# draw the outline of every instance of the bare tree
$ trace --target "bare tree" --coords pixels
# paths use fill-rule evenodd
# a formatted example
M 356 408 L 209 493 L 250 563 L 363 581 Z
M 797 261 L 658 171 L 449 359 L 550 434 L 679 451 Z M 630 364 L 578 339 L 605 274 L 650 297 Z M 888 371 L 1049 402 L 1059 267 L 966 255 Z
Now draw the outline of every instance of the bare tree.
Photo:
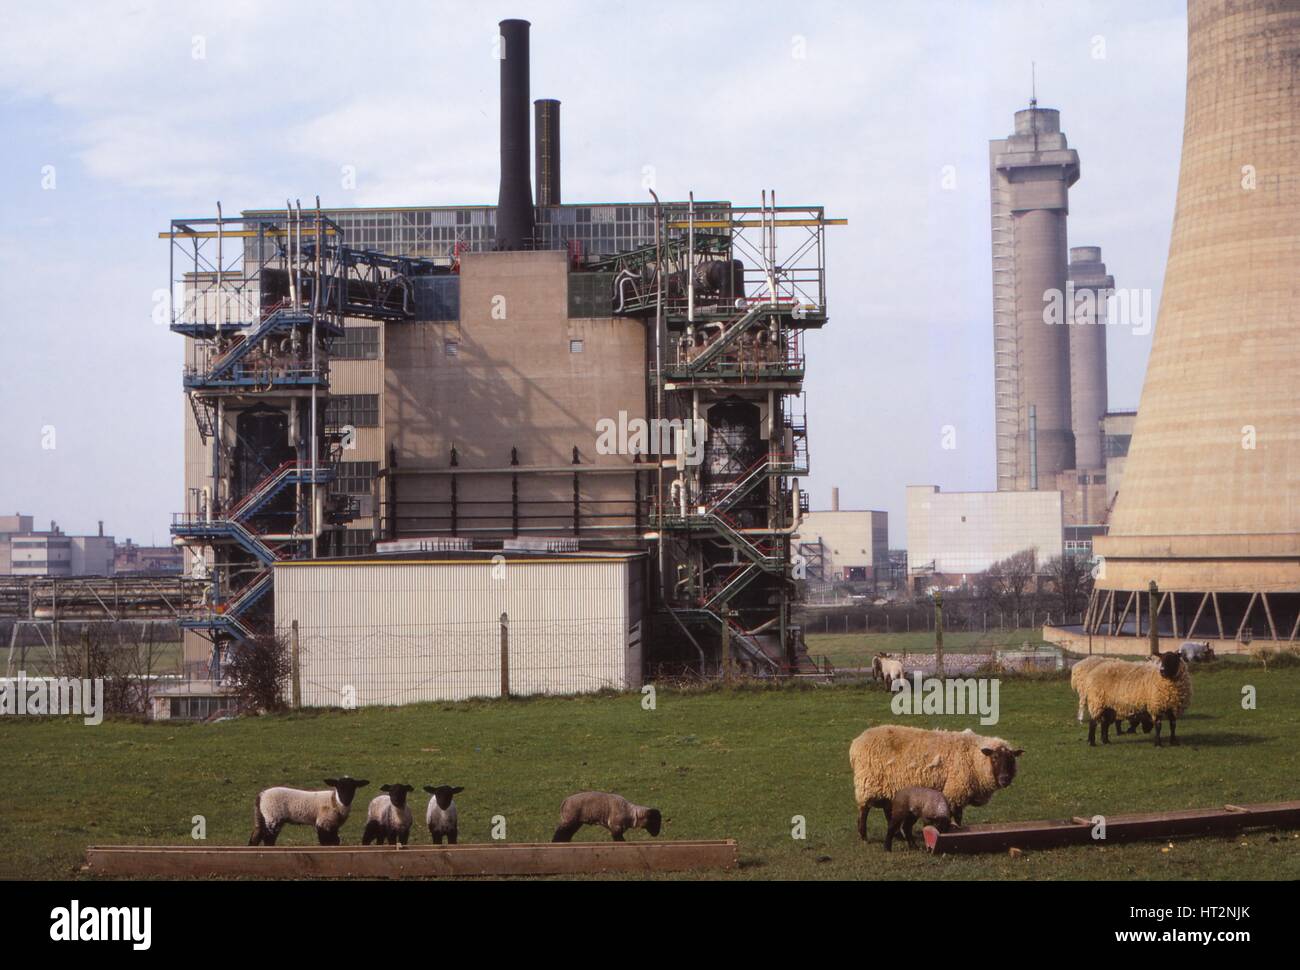
M 1085 563 L 1075 556 L 1067 554 L 1059 557 L 1054 557 L 1045 564 L 1044 570 L 1053 591 L 1058 598 L 1062 613 L 1062 620 L 1078 611 L 1082 603 L 1086 602 L 1091 593 L 1092 575 Z
M 287 706 L 284 695 L 292 673 L 292 658 L 290 649 L 284 638 L 276 635 L 263 635 L 235 647 L 224 669 L 224 676 L 243 709 L 270 712 L 282 710 Z

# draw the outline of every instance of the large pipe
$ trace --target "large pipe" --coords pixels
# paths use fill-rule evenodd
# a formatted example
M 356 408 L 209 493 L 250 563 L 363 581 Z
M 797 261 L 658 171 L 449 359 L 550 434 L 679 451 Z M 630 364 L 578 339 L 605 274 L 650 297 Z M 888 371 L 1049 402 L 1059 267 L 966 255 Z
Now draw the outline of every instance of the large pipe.
M 560 101 L 552 99 L 540 99 L 535 102 L 534 132 L 535 144 L 535 169 L 538 207 L 557 206 L 561 204 Z
M 500 22 L 500 185 L 496 221 L 496 249 L 501 250 L 521 250 L 531 241 L 534 230 L 533 198 L 529 170 L 529 21 L 508 18 Z

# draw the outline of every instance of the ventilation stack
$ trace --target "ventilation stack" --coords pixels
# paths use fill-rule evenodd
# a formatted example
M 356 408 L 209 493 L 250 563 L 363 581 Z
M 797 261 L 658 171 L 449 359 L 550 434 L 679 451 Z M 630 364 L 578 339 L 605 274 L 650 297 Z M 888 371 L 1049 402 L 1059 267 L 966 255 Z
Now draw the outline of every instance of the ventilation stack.
M 520 250 L 528 247 L 534 235 L 534 210 L 529 168 L 530 154 L 529 21 L 508 18 L 500 22 L 500 182 L 496 221 L 496 249 L 501 250 Z
M 560 101 L 552 99 L 540 99 L 535 102 L 535 134 L 537 203 L 539 207 L 559 206 L 561 202 L 560 163 Z
M 1143 600 L 1150 581 L 1157 583 L 1156 611 L 1160 636 L 1218 638 L 1228 641 L 1294 640 L 1300 627 L 1300 309 L 1296 285 L 1300 255 L 1300 4 L 1294 0 L 1190 0 L 1188 14 L 1188 75 L 1184 135 L 1176 208 L 1160 311 L 1131 444 L 1108 535 L 1094 544 L 1103 561 L 1087 622 L 1088 630 L 1147 636 L 1152 610 Z M 1144 621 L 1133 622 L 1139 603 Z
M 1108 297 L 1114 288 L 1114 277 L 1107 275 L 1099 246 L 1070 248 L 1069 281 L 1073 285 L 1075 304 L 1069 327 L 1071 414 L 1075 443 L 1076 467 L 1081 470 L 1095 470 L 1105 468 L 1100 422 L 1108 406 L 1106 333 Z

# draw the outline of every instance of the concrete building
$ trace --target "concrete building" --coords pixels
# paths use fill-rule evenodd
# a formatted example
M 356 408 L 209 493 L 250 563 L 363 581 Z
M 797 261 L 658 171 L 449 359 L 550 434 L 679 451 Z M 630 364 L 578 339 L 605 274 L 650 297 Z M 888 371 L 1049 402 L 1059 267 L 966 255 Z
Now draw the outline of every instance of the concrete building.
M 1039 108 L 1033 100 L 1029 108 L 1015 113 L 1015 131 L 1007 138 L 990 141 L 997 480 L 998 490 L 1020 491 L 1054 487 L 1057 472 L 1075 467 L 1075 447 L 1071 408 L 1070 371 L 1070 328 L 1044 319 L 1052 299 L 1063 301 L 1066 290 L 1068 191 L 1080 176 L 1079 159 L 1061 131 L 1059 110 Z
M 1063 553 L 1063 524 L 1061 494 L 1055 491 L 941 492 L 937 485 L 908 486 L 907 499 L 908 558 L 911 575 L 934 574 L 952 578 L 955 583 L 964 584 L 997 562 L 1024 550 L 1034 550 L 1039 565 Z
M 276 564 L 276 628 L 288 632 L 297 624 L 301 699 L 303 706 L 383 705 L 502 696 L 505 683 L 510 695 L 583 693 L 609 689 L 634 689 L 641 685 L 646 557 L 641 553 L 509 554 L 441 552 L 406 556 L 288 562 Z
M 1102 418 L 1101 423 L 1106 487 L 1107 522 L 1114 508 L 1118 492 L 1120 488 L 1137 414 L 1136 409 L 1126 411 L 1108 411 Z
M 1188 7 L 1188 69 L 1185 126 L 1175 216 L 1157 328 L 1109 534 L 1096 543 L 1105 563 L 1084 625 L 1093 636 L 1147 635 L 1154 617 L 1160 636 L 1221 639 L 1226 649 L 1243 640 L 1294 641 L 1300 628 L 1300 306 L 1295 296 L 1300 244 L 1300 105 L 1295 66 L 1300 62 L 1300 5 L 1270 0 L 1190 0 Z M 1154 612 L 1146 601 L 1149 582 L 1160 590 Z
M 150 574 L 176 574 L 182 571 L 183 562 L 181 550 L 174 546 L 139 546 L 128 538 L 124 543 L 116 546 L 114 557 L 114 572 L 118 575 L 137 573 Z
M 115 539 L 104 535 L 102 521 L 96 536 L 71 536 L 64 534 L 55 522 L 51 522 L 49 532 L 37 532 L 32 529 L 33 520 L 31 516 L 14 515 L 0 518 L 0 551 L 3 555 L 3 574 L 29 577 L 114 576 Z
M 29 534 L 33 531 L 33 517 L 29 515 L 14 514 L 10 515 L 0 516 L 0 575 L 9 575 L 11 571 L 11 541 L 13 536 Z
M 809 512 L 799 523 L 798 549 L 803 558 L 807 579 L 810 584 L 830 584 L 839 582 L 862 583 L 873 590 L 889 581 L 888 512 L 876 510 L 844 510 L 833 508 L 829 510 Z
M 1068 278 L 1074 300 L 1073 312 L 1068 322 L 1072 429 L 1075 437 L 1075 467 L 1084 471 L 1104 468 L 1101 422 L 1107 412 L 1108 394 L 1106 343 L 1107 309 L 1109 298 L 1114 289 L 1114 277 L 1107 274 L 1100 247 L 1087 246 L 1071 248 Z

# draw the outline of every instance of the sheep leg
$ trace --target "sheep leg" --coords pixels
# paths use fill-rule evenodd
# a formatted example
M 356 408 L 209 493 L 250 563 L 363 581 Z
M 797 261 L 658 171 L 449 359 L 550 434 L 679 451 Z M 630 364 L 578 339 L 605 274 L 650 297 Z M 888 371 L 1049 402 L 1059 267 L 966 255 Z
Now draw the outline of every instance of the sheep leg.
M 317 830 L 319 844 L 323 846 L 330 845 L 337 845 L 341 844 L 341 840 L 337 831 L 332 831 L 327 829 L 319 828 Z
M 572 837 L 581 826 L 580 821 L 568 824 L 563 824 L 558 827 L 553 835 L 552 842 L 570 842 Z
M 887 827 L 884 839 L 884 850 L 887 852 L 892 852 L 892 842 L 901 825 L 902 819 L 889 816 L 887 819 Z
M 268 829 L 263 832 L 262 844 L 269 847 L 274 847 L 280 830 L 277 828 Z
M 1162 718 L 1158 717 L 1154 720 L 1155 746 L 1160 747 L 1162 744 L 1161 738 L 1162 722 Z
M 429 831 L 431 838 L 433 844 L 438 845 L 442 844 L 442 836 L 437 832 L 433 826 L 429 826 Z
M 1176 736 L 1176 716 L 1171 712 L 1168 716 L 1169 717 L 1170 739 L 1170 746 L 1176 746 L 1180 744 Z
M 409 843 L 409 829 L 400 832 L 398 839 L 400 845 L 405 846 Z
M 362 845 L 369 845 L 381 836 L 379 824 L 373 820 L 368 822 L 363 831 L 362 841 Z
M 612 837 L 613 841 L 621 842 L 625 842 L 624 834 L 624 830 L 620 828 L 611 830 Z
M 1096 735 L 1097 719 L 1090 716 L 1089 719 L 1089 725 L 1088 740 L 1089 746 L 1096 746 Z
M 458 834 L 455 830 L 447 834 L 447 842 L 449 845 L 453 845 L 457 844 L 457 840 Z
M 917 847 L 914 835 L 913 830 L 918 818 L 916 815 L 909 813 L 904 823 L 903 830 L 909 849 L 914 849 Z
M 869 804 L 863 804 L 860 809 L 857 825 L 858 832 L 862 841 L 867 841 L 867 818 L 869 811 Z
M 1102 729 L 1102 742 L 1104 746 L 1110 743 L 1109 734 L 1110 725 L 1114 722 L 1115 715 L 1111 709 L 1107 708 L 1102 713 L 1101 723 Z
M 960 826 L 962 822 L 962 815 L 965 807 L 957 807 L 952 809 L 951 813 L 952 821 L 958 826 Z

